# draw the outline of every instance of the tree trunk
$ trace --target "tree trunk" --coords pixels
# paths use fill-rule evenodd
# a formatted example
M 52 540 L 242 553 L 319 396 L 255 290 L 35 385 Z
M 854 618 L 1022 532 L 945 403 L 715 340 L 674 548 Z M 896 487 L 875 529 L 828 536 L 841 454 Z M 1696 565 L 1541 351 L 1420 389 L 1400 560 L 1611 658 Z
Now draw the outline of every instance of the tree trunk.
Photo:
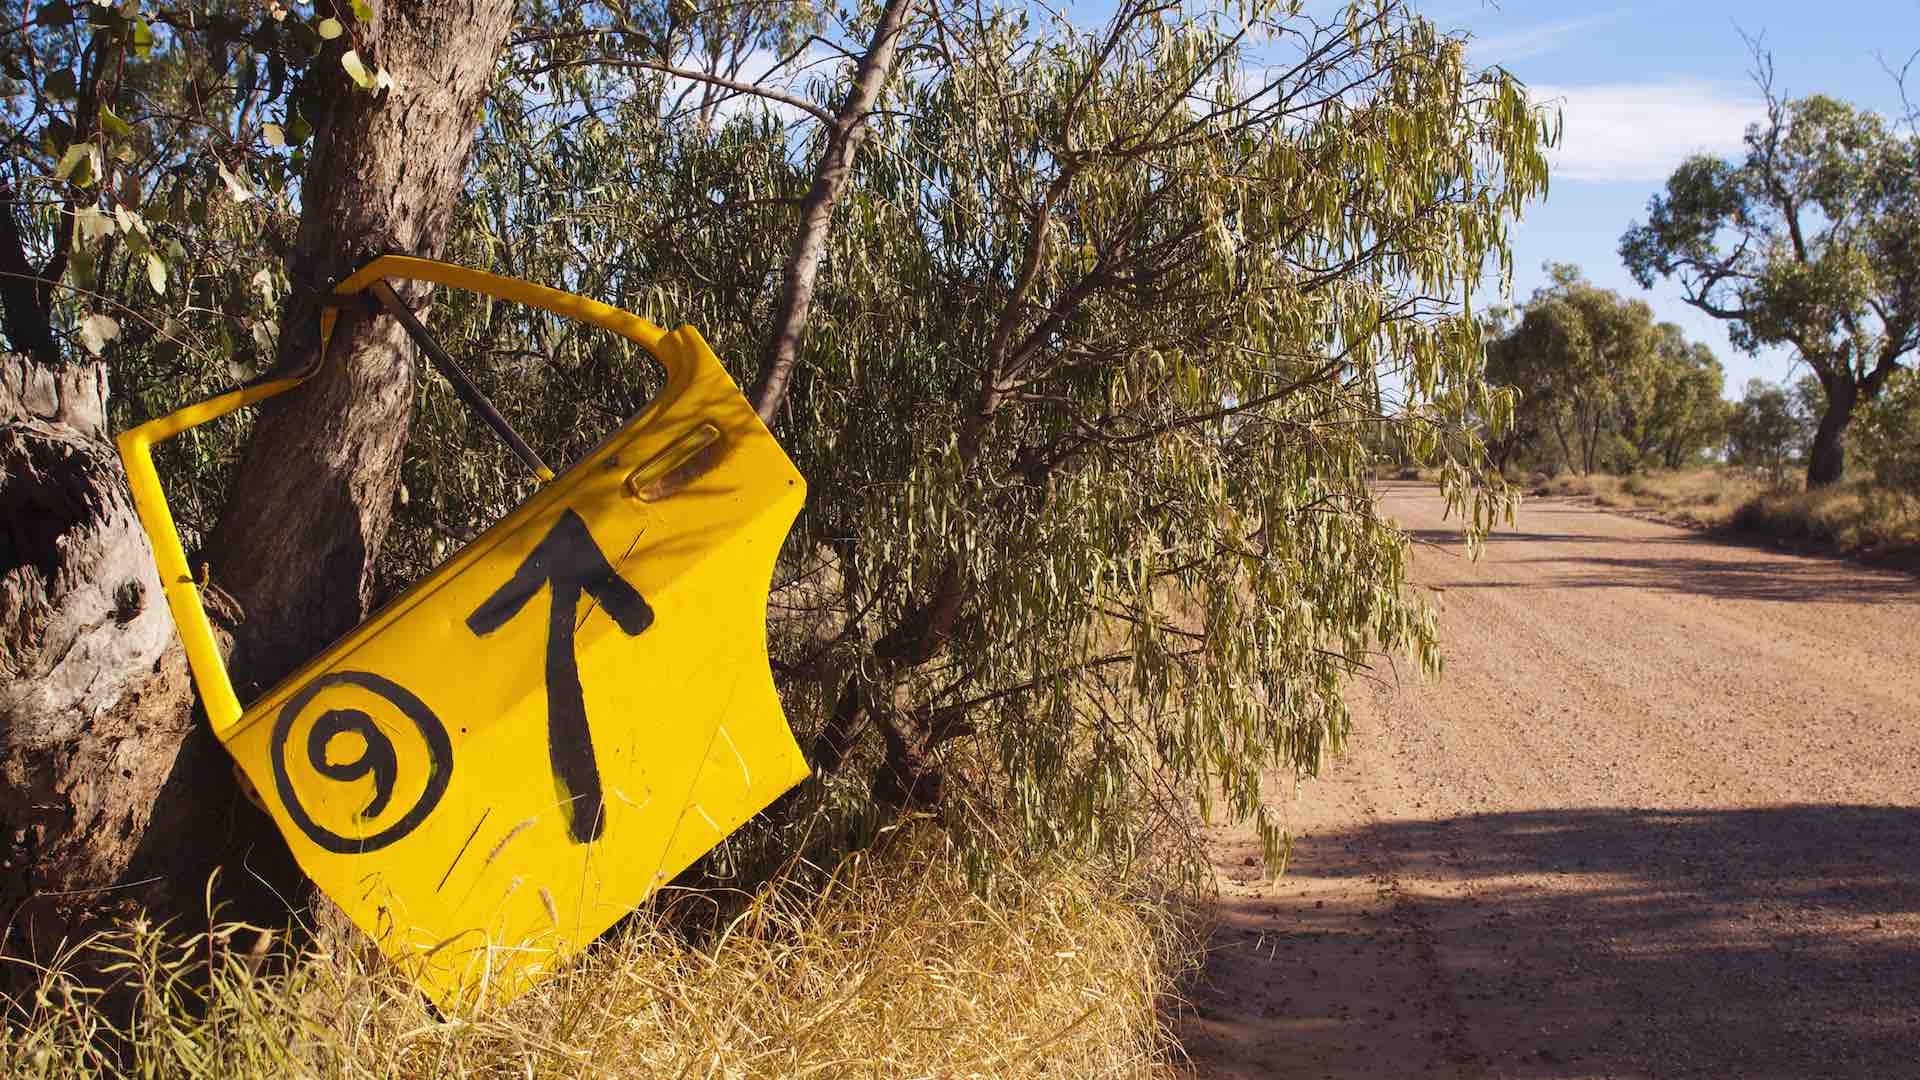
M 868 50 L 859 60 L 846 97 L 827 132 L 827 141 L 801 209 L 801 225 L 784 268 L 772 329 L 762 355 L 760 372 L 749 396 L 763 422 L 772 426 L 791 379 L 798 356 L 799 340 L 808 317 L 819 263 L 824 254 L 835 204 L 850 178 L 867 117 L 892 71 L 898 39 L 912 6 L 912 0 L 887 0 Z
M 1502 475 L 1506 474 L 1510 460 L 1519 442 L 1518 434 L 1510 434 L 1503 438 L 1492 441 L 1489 445 L 1489 451 L 1497 469 Z
M 1558 442 L 1562 450 L 1562 458 L 1568 469 L 1573 469 L 1577 467 L 1577 461 L 1570 447 L 1563 418 L 1556 414 L 1553 418 L 1553 428 Z
M 103 915 L 140 906 L 173 917 L 198 910 L 207 862 L 192 853 L 250 847 L 271 834 L 271 825 L 237 795 L 222 752 L 193 720 L 191 684 L 144 533 L 134 513 L 119 458 L 106 429 L 106 365 L 96 362 L 69 365 L 0 355 L 0 925 L 7 929 L 0 949 L 11 956 L 44 961 L 61 940 L 78 938 Z M 30 969 L 8 964 L 14 976 Z
M 1810 448 L 1808 460 L 1807 486 L 1809 490 L 1836 484 L 1843 478 L 1845 461 L 1843 434 L 1852 417 L 1858 398 L 1857 388 L 1849 378 L 1825 379 L 1827 405 L 1817 428 Z
M 415 365 L 398 322 L 357 304 L 342 312 L 327 361 L 306 385 L 264 405 L 208 550 L 214 580 L 237 601 L 244 620 L 236 636 L 233 674 L 242 701 L 256 696 L 364 618 L 372 602 L 373 565 L 390 523 L 413 406 Z M 396 79 L 397 89 L 377 96 L 353 88 L 331 55 L 315 62 L 328 84 L 318 114 L 312 161 L 303 188 L 302 226 L 290 264 L 294 281 L 310 290 L 287 304 L 277 369 L 302 370 L 318 362 L 316 297 L 357 264 L 385 251 L 435 257 L 444 245 L 483 102 L 513 10 L 511 0 L 408 0 L 382 5 L 372 28 L 375 62 Z M 416 309 L 426 303 L 427 286 L 396 282 L 397 291 Z

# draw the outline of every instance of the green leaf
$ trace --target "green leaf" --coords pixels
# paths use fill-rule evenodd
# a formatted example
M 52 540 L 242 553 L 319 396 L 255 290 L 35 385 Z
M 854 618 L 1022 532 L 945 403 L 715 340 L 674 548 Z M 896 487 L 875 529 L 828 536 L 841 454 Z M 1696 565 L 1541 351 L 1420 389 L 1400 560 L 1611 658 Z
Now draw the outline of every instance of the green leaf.
M 349 50 L 341 56 L 341 63 L 343 68 L 361 89 L 373 90 L 377 81 L 369 72 L 355 50 Z
M 157 295 L 165 295 L 167 276 L 166 266 L 158 256 L 150 251 L 146 257 L 147 280 Z
M 148 58 L 151 54 L 154 40 L 151 28 L 146 19 L 142 18 L 134 21 L 132 25 L 131 39 L 135 55 L 141 58 Z
M 363 23 L 371 23 L 373 19 L 373 14 L 370 4 L 365 0 L 351 0 L 351 10 L 356 20 Z
M 329 17 L 320 21 L 316 27 L 316 31 L 322 40 L 332 40 L 341 36 L 345 29 L 338 19 Z
M 110 107 L 102 105 L 100 109 L 100 122 L 106 133 L 117 138 L 129 138 L 133 132 L 132 126 L 115 114 Z
M 285 127 L 285 136 L 289 144 L 297 146 L 303 144 L 311 137 L 313 128 L 303 115 L 295 114 Z

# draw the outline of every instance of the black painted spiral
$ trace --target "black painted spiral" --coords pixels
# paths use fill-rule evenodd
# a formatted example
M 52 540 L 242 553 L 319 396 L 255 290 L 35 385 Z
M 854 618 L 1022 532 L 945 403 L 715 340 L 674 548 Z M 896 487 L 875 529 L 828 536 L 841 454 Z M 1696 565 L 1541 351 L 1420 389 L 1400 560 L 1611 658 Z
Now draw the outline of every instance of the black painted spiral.
M 388 679 L 368 672 L 340 671 L 316 678 L 282 707 L 271 736 L 270 755 L 278 793 L 288 816 L 314 844 L 336 854 L 364 853 L 386 847 L 412 832 L 433 811 L 451 781 L 452 751 L 449 735 L 440 721 L 414 694 Z M 318 693 L 337 684 L 365 689 L 390 703 L 417 727 L 430 754 L 429 774 L 419 798 L 396 823 L 364 839 L 344 836 L 318 825 L 299 801 L 287 772 L 285 756 L 295 720 Z M 398 775 L 398 757 L 392 742 L 366 712 L 358 709 L 333 709 L 322 714 L 314 723 L 306 740 L 307 764 L 325 778 L 348 783 L 371 774 L 375 785 L 374 796 L 358 815 L 368 820 L 379 816 L 389 804 Z M 333 737 L 350 732 L 360 736 L 365 745 L 360 758 L 337 764 L 327 761 L 326 750 Z

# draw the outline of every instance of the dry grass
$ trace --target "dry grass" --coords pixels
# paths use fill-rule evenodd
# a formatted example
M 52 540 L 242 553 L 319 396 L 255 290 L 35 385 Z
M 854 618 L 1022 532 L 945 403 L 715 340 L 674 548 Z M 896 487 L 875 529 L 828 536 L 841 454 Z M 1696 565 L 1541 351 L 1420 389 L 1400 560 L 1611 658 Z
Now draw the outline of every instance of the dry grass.
M 1810 492 L 1799 489 L 1797 478 L 1785 489 L 1771 485 L 1764 475 L 1748 469 L 1719 467 L 1625 476 L 1565 474 L 1536 484 L 1533 494 L 1591 497 L 1597 505 L 1647 512 L 1666 520 L 1712 527 L 1723 527 L 1832 548 L 1842 553 L 1863 555 L 1904 565 L 1920 565 L 1920 497 L 1879 487 L 1864 479 Z
M 1844 552 L 1879 557 L 1902 563 L 1920 563 L 1920 497 L 1877 487 L 1863 480 L 1818 490 L 1762 493 L 1740 506 L 1730 522 L 1737 528 L 1790 539 L 1830 545 Z
M 136 926 L 92 943 L 116 957 L 138 1000 L 130 1022 L 114 1027 L 96 1000 L 60 971 L 49 972 L 0 1043 L 0 1076 L 61 1078 L 127 1074 L 157 1077 L 799 1077 L 804 1076 L 1171 1077 L 1174 1049 L 1162 1022 L 1162 996 L 1191 952 L 1162 903 L 1129 893 L 1124 881 L 1061 865 L 1006 871 L 986 896 L 973 891 L 928 840 L 920 850 L 849 860 L 821 890 L 775 885 L 753 896 L 708 940 L 693 944 L 660 915 L 639 915 L 558 977 L 506 1006 L 443 1019 L 347 931 L 324 928 L 310 948 L 273 975 L 244 950 L 256 932 L 236 927 L 184 940 Z
M 1720 467 L 1616 476 L 1601 474 L 1582 476 L 1568 472 L 1536 484 L 1532 492 L 1537 495 L 1589 496 L 1599 506 L 1648 512 L 1672 521 L 1715 527 L 1729 524 L 1739 507 L 1771 489 L 1765 477 L 1749 469 Z

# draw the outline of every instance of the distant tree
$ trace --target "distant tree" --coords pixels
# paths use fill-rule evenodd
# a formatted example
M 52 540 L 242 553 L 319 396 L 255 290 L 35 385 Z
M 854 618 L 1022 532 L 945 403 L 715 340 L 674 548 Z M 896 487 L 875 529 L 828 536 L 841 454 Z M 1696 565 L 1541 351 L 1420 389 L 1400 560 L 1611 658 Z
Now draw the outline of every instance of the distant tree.
M 1724 370 L 1707 345 L 1687 341 L 1679 325 L 1664 322 L 1657 327 L 1653 354 L 1617 383 L 1615 394 L 1618 430 L 1634 455 L 1633 466 L 1675 469 L 1724 438 L 1730 405 L 1723 399 Z
M 1820 422 L 1826 410 L 1826 394 L 1820 380 L 1812 374 L 1803 374 L 1784 387 L 1788 395 L 1789 408 L 1796 426 L 1792 450 L 1796 459 L 1804 462 L 1809 459 Z M 1845 447 L 1850 447 L 1854 442 L 1851 428 L 1843 437 Z
M 1588 474 L 1596 467 L 1608 437 L 1617 430 L 1617 388 L 1641 378 L 1654 356 L 1658 340 L 1648 306 L 1591 284 L 1572 264 L 1549 264 L 1551 284 L 1533 293 L 1512 331 L 1489 346 L 1489 377 L 1515 387 L 1523 398 L 1516 411 L 1516 427 L 1552 432 L 1568 465 Z
M 1795 414 L 1792 398 L 1787 389 L 1753 378 L 1746 385 L 1742 400 L 1734 408 L 1728 426 L 1728 458 L 1732 463 L 1767 469 L 1773 481 L 1778 484 L 1783 480 L 1785 468 L 1795 458 L 1795 445 L 1805 430 Z
M 1482 336 L 1486 343 L 1486 376 L 1489 382 L 1512 388 L 1517 400 L 1511 421 L 1502 428 L 1487 424 L 1484 436 L 1491 461 L 1502 474 L 1518 460 L 1535 454 L 1547 434 L 1546 416 L 1552 399 L 1552 383 L 1547 377 L 1547 369 L 1531 354 L 1519 348 L 1512 335 L 1515 310 L 1502 304 L 1482 316 Z
M 1780 344 L 1794 348 L 1823 387 L 1824 405 L 1807 459 L 1808 486 L 1830 485 L 1842 477 L 1845 461 L 1843 435 L 1859 404 L 1876 396 L 1920 343 L 1920 137 L 1898 135 L 1879 115 L 1824 96 L 1785 100 L 1772 93 L 1770 59 L 1761 54 L 1759 80 L 1768 102 L 1767 120 L 1747 129 L 1745 157 L 1739 162 L 1701 154 L 1683 163 L 1649 204 L 1647 223 L 1632 225 L 1619 246 L 1625 264 L 1644 287 L 1663 277 L 1679 280 L 1689 304 L 1729 324 L 1734 343 L 1749 351 Z

